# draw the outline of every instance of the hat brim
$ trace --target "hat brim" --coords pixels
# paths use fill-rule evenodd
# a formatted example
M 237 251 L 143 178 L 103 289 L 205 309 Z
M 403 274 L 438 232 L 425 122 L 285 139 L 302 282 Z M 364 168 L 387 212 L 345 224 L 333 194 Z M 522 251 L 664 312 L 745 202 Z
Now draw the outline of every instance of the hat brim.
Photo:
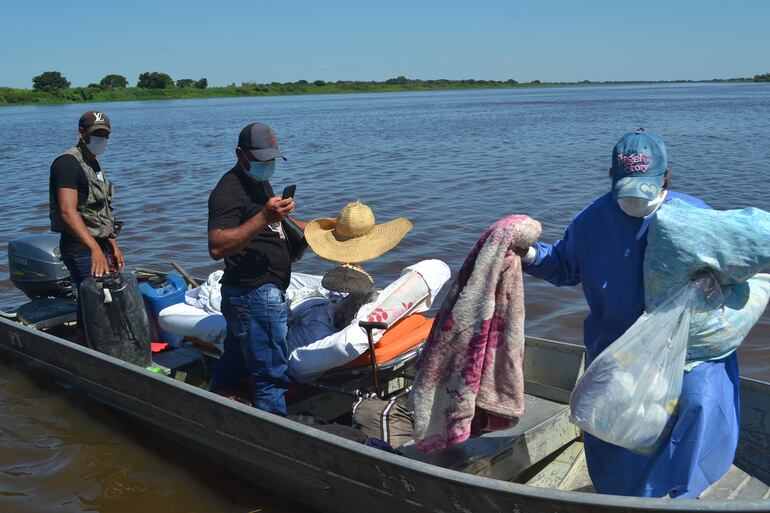
M 262 149 L 247 149 L 258 161 L 268 161 L 273 160 L 277 158 L 282 158 L 286 160 L 285 156 L 278 149 L 274 148 L 266 148 Z
M 313 220 L 305 227 L 304 234 L 309 246 L 318 256 L 331 261 L 343 263 L 355 263 L 370 260 L 378 257 L 395 247 L 412 228 L 412 223 L 407 219 L 402 217 L 375 226 L 373 230 L 366 235 L 346 240 L 340 240 L 335 236 L 334 229 L 337 221 L 326 218 Z
M 107 125 L 101 124 L 95 124 L 97 125 L 92 125 L 85 129 L 86 133 L 90 134 L 98 130 L 105 130 L 109 133 L 111 133 L 111 127 Z
M 618 180 L 614 183 L 612 192 L 615 199 L 626 197 L 633 197 L 644 198 L 650 200 L 656 199 L 661 193 L 664 180 L 664 174 L 657 176 L 647 176 L 625 177 Z
M 338 266 L 326 273 L 322 279 L 322 286 L 328 290 L 343 293 L 361 292 L 370 290 L 374 287 L 374 283 L 369 275 L 363 272 L 348 267 Z

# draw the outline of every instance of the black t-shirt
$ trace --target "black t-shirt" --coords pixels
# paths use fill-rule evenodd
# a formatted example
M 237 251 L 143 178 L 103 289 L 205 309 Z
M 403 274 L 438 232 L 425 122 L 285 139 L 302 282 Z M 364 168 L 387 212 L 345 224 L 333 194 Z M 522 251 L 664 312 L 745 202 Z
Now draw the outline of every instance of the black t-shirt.
M 87 202 L 89 185 L 87 177 L 78 160 L 72 155 L 65 154 L 57 157 L 51 165 L 49 186 L 51 193 L 51 202 L 58 202 L 57 198 L 56 189 L 63 188 L 75 189 L 78 193 L 78 207 L 84 206 Z M 62 232 L 60 239 L 60 251 L 67 252 L 82 250 L 87 250 L 87 247 L 69 232 Z M 96 173 L 100 173 L 101 169 L 99 163 L 95 160 L 89 163 Z
M 267 227 L 244 247 L 239 253 L 225 258 L 225 272 L 221 281 L 225 284 L 247 287 L 257 287 L 269 283 L 274 284 L 284 291 L 289 286 L 291 267 L 289 249 L 278 223 Z M 210 195 L 208 207 L 209 211 L 208 230 L 235 228 L 259 212 L 264 206 L 273 192 L 268 182 L 264 185 L 254 182 L 234 167 L 222 177 Z

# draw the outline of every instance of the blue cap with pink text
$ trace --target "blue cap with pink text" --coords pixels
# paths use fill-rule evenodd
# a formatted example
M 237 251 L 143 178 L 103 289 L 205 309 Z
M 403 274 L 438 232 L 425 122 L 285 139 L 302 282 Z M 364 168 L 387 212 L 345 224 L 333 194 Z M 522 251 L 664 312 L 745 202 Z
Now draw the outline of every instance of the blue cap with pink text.
M 612 180 L 612 192 L 614 198 L 631 197 L 637 197 L 652 200 L 658 197 L 662 189 L 668 164 L 665 144 L 659 136 L 647 131 L 642 127 L 626 134 L 613 147 L 611 172 Z

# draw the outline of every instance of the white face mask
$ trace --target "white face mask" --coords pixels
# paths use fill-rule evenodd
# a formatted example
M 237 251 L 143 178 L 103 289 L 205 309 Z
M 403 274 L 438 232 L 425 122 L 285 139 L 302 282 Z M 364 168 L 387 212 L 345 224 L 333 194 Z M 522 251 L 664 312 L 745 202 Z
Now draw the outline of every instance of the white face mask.
M 629 197 L 619 198 L 617 202 L 621 210 L 629 216 L 641 218 L 652 214 L 663 201 L 666 195 L 666 191 L 665 191 L 654 200 L 649 200 L 645 198 Z
M 108 139 L 104 137 L 90 136 L 90 142 L 86 143 L 87 147 L 92 154 L 96 156 L 101 155 L 105 151 L 107 147 Z

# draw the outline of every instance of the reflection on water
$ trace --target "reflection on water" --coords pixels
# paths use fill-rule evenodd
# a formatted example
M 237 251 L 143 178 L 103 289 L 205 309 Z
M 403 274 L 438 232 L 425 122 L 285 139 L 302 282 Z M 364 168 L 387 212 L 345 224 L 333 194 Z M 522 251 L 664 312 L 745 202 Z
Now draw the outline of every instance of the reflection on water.
M 668 144 L 674 188 L 700 197 L 716 208 L 758 207 L 770 211 L 765 172 L 746 172 L 770 162 L 769 85 L 732 84 L 567 88 L 137 102 L 0 109 L 0 160 L 7 192 L 0 197 L 0 307 L 23 301 L 8 279 L 6 242 L 21 235 L 47 231 L 48 170 L 52 159 L 74 143 L 78 116 L 92 106 L 108 111 L 114 127 L 108 150 L 100 161 L 117 188 L 115 206 L 118 218 L 126 222 L 120 241 L 129 266 L 166 268 L 173 258 L 195 275 L 205 275 L 222 265 L 209 259 L 206 244 L 207 193 L 233 162 L 237 133 L 248 122 L 261 121 L 272 125 L 289 160 L 280 163 L 273 182 L 275 190 L 296 182 L 299 218 L 332 216 L 348 201 L 360 199 L 371 206 L 380 222 L 405 214 L 416 226 L 396 249 L 366 266 L 380 286 L 395 278 L 406 265 L 425 258 L 443 258 L 455 272 L 483 229 L 497 218 L 513 213 L 528 213 L 543 222 L 543 240 L 554 240 L 585 203 L 607 191 L 610 148 L 618 136 L 640 125 L 660 133 Z M 23 374 L 9 364 L 0 362 L 0 438 L 3 447 L 0 509 L 82 511 L 245 511 L 259 507 L 264 511 L 302 511 L 302 507 L 277 499 L 202 459 L 191 459 L 182 449 L 155 440 L 151 433 L 109 410 Z M 580 289 L 558 289 L 530 278 L 526 280 L 528 334 L 579 343 L 586 310 Z M 766 349 L 770 331 L 770 317 L 766 313 L 739 351 L 744 374 L 770 379 L 770 357 Z M 332 265 L 310 254 L 296 265 L 296 270 L 320 274 Z

